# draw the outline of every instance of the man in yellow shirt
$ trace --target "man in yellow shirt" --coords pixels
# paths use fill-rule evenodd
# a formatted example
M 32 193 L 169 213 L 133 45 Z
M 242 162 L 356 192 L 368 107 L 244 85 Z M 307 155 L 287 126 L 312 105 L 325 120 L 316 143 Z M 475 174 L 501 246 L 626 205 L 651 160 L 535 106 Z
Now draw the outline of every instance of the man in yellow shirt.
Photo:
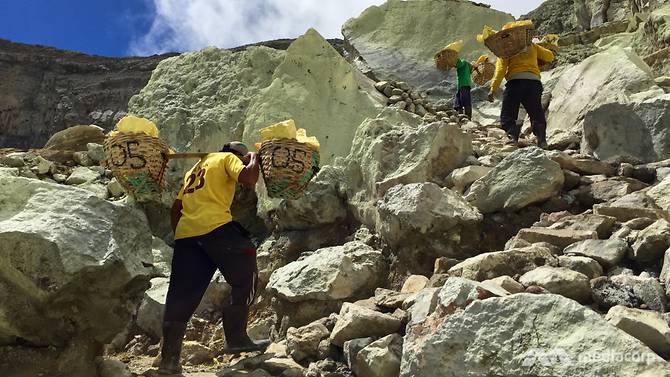
M 550 62 L 554 60 L 554 55 L 551 51 L 533 43 L 525 52 L 508 59 L 497 58 L 496 69 L 489 94 L 489 101 L 493 102 L 495 93 L 499 88 L 504 77 L 507 81 L 503 96 L 503 100 L 500 119 L 502 126 L 513 144 L 517 144 L 521 129 L 517 122 L 520 106 L 522 104 L 530 118 L 533 132 L 537 138 L 538 146 L 544 149 L 548 147 L 546 140 L 546 119 L 541 101 L 543 91 L 538 60 L 545 62 Z
M 246 330 L 249 307 L 254 299 L 257 279 L 256 258 L 256 249 L 245 229 L 233 220 L 230 209 L 235 194 L 236 182 L 254 188 L 259 176 L 259 161 L 256 153 L 249 153 L 247 147 L 239 141 L 225 144 L 220 153 L 212 153 L 202 159 L 185 175 L 182 186 L 172 208 L 172 226 L 175 233 L 175 245 L 169 287 L 166 300 L 163 328 L 163 341 L 158 373 L 163 374 L 177 374 L 181 372 L 180 359 L 182 343 L 187 323 L 197 307 L 217 267 L 232 287 L 230 303 L 223 310 L 223 324 L 226 340 L 227 352 L 234 353 L 261 350 L 269 343 L 255 344 L 248 336 Z

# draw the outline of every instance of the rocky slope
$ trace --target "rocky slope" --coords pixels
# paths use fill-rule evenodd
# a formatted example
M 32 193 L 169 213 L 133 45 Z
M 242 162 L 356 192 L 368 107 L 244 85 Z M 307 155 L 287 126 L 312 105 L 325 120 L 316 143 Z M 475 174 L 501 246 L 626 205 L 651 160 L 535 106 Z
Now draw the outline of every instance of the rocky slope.
M 607 23 L 568 37 L 559 66 L 543 75 L 552 150 L 539 150 L 526 125 L 519 145 L 509 145 L 495 117 L 500 105 L 476 102 L 480 115 L 472 122 L 454 112 L 445 101 L 449 93 L 426 95 L 399 69 L 391 79 L 383 65 L 368 64 L 368 76 L 361 72 L 363 53 L 351 64 L 312 29 L 283 49 L 259 45 L 233 51 L 210 48 L 161 61 L 146 87 L 129 102 L 131 110 L 156 121 L 164 138 L 180 151 L 212 150 L 231 137 L 257 142 L 257 127 L 290 116 L 323 141 L 324 164 L 301 200 L 268 200 L 262 182 L 238 220 L 264 226 L 268 233 L 257 232 L 259 283 L 264 289 L 255 305 L 249 331 L 253 337 L 272 336 L 274 343 L 264 354 L 222 355 L 221 307 L 231 291 L 219 275 L 215 277 L 189 326 L 183 356 L 187 375 L 336 377 L 453 376 L 670 376 L 670 306 L 670 157 L 668 85 L 657 70 L 624 45 L 634 38 Z M 54 136 L 50 149 L 0 153 L 0 236 L 0 296 L 8 305 L 0 311 L 0 366 L 21 377 L 49 371 L 56 376 L 151 376 L 149 358 L 158 354 L 161 316 L 170 274 L 171 240 L 162 218 L 126 197 L 111 174 L 97 165 L 101 158 L 101 129 L 85 125 Z M 416 20 L 413 30 L 402 30 L 416 41 L 433 29 L 424 7 L 451 14 L 494 14 L 489 10 L 463 1 L 388 2 L 386 23 L 379 25 L 376 6 L 351 22 L 370 41 L 379 27 L 386 37 L 396 21 L 400 30 L 407 21 L 391 14 L 406 5 L 405 16 Z M 664 6 L 636 17 L 661 21 Z M 51 327 L 39 326 L 37 318 L 50 308 Z M 396 40 L 381 37 L 376 48 L 397 48 Z M 91 278 L 110 273 L 115 277 L 91 284 Z M 98 230 L 92 243 L 83 242 L 92 228 Z M 172 165 L 173 181 L 184 166 Z M 170 188 L 163 199 L 167 204 L 175 190 Z M 76 143 L 77 152 L 59 150 Z M 476 88 L 475 99 L 486 89 Z

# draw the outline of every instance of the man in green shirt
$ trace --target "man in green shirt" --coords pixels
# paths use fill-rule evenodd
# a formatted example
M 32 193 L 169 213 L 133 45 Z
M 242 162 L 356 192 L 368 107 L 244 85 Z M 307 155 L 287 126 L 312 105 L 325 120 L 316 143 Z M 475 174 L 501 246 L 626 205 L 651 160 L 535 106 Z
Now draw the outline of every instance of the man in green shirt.
M 458 79 L 458 88 L 454 102 L 454 109 L 460 113 L 466 115 L 468 119 L 472 119 L 472 106 L 471 93 L 472 81 L 471 76 L 472 68 L 472 64 L 463 59 L 459 58 L 456 64 Z

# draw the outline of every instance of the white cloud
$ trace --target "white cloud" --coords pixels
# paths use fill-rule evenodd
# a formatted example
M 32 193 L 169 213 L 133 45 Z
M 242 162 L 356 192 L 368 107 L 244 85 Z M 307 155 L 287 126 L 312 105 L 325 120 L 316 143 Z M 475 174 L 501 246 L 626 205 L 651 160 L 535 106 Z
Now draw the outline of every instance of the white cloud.
M 294 38 L 304 33 L 311 26 L 327 38 L 341 38 L 341 26 L 349 18 L 358 16 L 362 11 L 372 5 L 382 4 L 386 0 L 145 0 L 153 2 L 156 14 L 149 32 L 133 41 L 130 47 L 130 53 L 137 55 L 146 55 L 171 51 L 188 51 L 213 46 L 228 48 L 261 41 L 285 38 Z M 484 0 L 495 8 L 518 15 L 536 7 L 542 0 Z

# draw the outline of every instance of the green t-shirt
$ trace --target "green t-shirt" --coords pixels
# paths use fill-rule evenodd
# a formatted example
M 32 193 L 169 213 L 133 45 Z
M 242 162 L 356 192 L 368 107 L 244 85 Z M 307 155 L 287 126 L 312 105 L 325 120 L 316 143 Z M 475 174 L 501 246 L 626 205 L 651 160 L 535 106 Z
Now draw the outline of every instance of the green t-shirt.
M 458 79 L 458 88 L 467 87 L 472 87 L 471 70 L 471 64 L 467 61 L 463 59 L 459 59 L 456 64 Z

